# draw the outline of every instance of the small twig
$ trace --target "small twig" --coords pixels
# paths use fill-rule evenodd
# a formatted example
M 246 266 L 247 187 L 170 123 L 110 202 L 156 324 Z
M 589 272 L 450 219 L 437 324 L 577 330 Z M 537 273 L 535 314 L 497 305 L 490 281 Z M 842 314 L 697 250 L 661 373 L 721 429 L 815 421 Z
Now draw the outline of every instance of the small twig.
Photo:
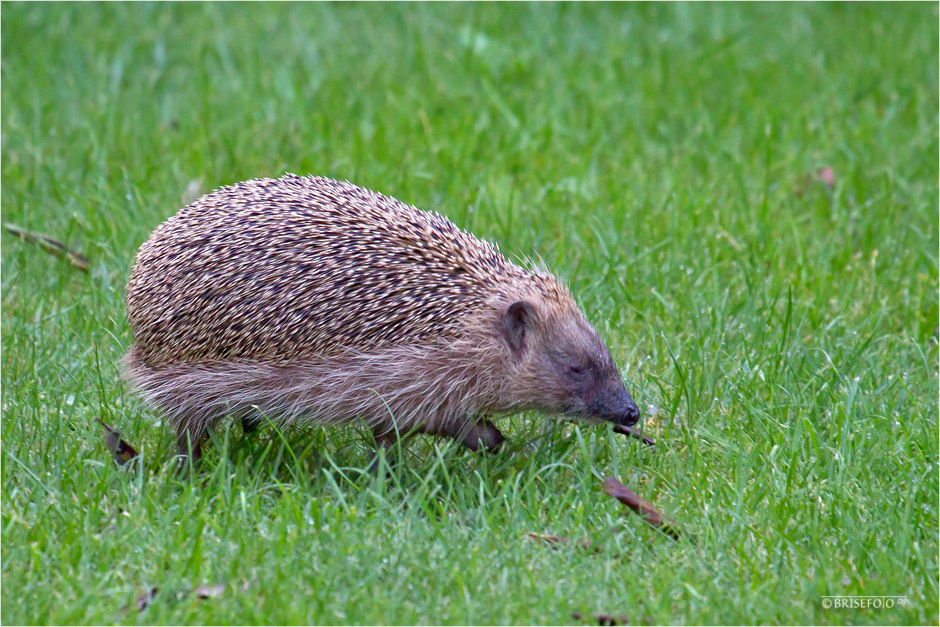
M 89 260 L 83 254 L 68 247 L 62 242 L 40 233 L 29 231 L 11 223 L 3 223 L 3 227 L 9 232 L 24 241 L 35 244 L 47 252 L 59 258 L 64 258 L 73 266 L 84 272 L 89 272 L 90 267 Z
M 543 542 L 553 547 L 557 547 L 571 542 L 570 538 L 548 534 L 544 534 L 532 532 L 527 532 L 526 536 L 535 541 Z M 582 540 L 577 542 L 578 545 L 583 548 L 595 552 L 599 552 L 600 548 L 598 547 L 594 547 L 590 541 L 586 540 Z
M 655 441 L 647 436 L 636 430 L 631 427 L 628 427 L 619 425 L 615 425 L 613 429 L 614 432 L 641 440 L 645 444 L 651 447 L 655 447 Z
M 609 477 L 604 481 L 603 488 L 604 492 L 618 500 L 652 526 L 657 528 L 676 540 L 680 537 L 675 521 L 664 517 L 656 508 L 623 485 L 620 481 L 613 477 Z

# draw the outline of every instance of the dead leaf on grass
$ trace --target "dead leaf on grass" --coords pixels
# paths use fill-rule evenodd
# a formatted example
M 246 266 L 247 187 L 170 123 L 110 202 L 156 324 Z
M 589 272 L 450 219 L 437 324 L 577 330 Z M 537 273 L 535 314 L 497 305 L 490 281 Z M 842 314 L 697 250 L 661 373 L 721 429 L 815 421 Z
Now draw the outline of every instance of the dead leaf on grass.
M 613 477 L 609 477 L 604 481 L 603 488 L 604 492 L 613 497 L 625 505 L 632 511 L 637 514 L 650 525 L 659 529 L 677 541 L 680 535 L 673 520 L 665 518 L 656 508 L 623 485 L 620 481 Z
M 589 620 L 593 623 L 602 626 L 606 626 L 629 625 L 629 619 L 626 615 L 597 614 L 586 616 L 580 612 L 576 612 L 571 615 L 574 620 L 581 621 Z
M 134 459 L 139 455 L 138 451 L 120 437 L 120 433 L 96 417 L 95 420 L 104 427 L 105 442 L 113 458 L 118 465 L 122 466 Z
M 136 598 L 134 604 L 138 612 L 145 610 L 154 600 L 159 588 L 153 587 Z M 121 608 L 121 612 L 126 612 L 129 608 L 127 605 Z

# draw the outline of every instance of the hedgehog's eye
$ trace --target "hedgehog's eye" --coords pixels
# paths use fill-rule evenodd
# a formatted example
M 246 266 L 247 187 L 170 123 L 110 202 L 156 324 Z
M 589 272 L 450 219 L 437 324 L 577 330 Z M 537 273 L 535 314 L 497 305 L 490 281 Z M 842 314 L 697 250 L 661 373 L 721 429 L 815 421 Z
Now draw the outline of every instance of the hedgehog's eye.
M 571 377 L 579 379 L 582 379 L 589 375 L 594 369 L 594 365 L 592 361 L 580 361 L 568 366 L 568 372 Z
M 568 376 L 572 379 L 578 381 L 582 381 L 586 379 L 590 373 L 592 368 L 590 364 L 580 364 L 578 365 L 569 366 L 568 371 Z

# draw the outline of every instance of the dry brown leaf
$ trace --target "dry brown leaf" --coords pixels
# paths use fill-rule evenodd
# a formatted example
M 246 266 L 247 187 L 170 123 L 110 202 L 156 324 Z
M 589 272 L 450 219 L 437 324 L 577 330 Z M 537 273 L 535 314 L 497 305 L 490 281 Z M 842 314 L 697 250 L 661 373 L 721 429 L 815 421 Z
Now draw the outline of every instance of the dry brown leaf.
M 673 520 L 665 518 L 656 508 L 623 485 L 620 481 L 613 477 L 609 477 L 604 481 L 603 488 L 604 492 L 613 497 L 625 505 L 651 525 L 659 529 L 677 541 L 680 535 Z
M 583 621 L 589 619 L 596 624 L 602 626 L 606 626 L 629 625 L 629 619 L 626 615 L 597 614 L 586 617 L 581 612 L 576 612 L 571 615 L 574 620 Z
M 95 420 L 104 427 L 105 442 L 113 458 L 118 465 L 122 466 L 135 458 L 139 455 L 138 451 L 120 437 L 120 433 L 96 417 Z
M 145 610 L 154 600 L 159 588 L 155 587 L 152 587 L 144 593 L 137 597 L 134 604 L 138 612 Z M 121 611 L 127 611 L 130 607 L 124 606 Z

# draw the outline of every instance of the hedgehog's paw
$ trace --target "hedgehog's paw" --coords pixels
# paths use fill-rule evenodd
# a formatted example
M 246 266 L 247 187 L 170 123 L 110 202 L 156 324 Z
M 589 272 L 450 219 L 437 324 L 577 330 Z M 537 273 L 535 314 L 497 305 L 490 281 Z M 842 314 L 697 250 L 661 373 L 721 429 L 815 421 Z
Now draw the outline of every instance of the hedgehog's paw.
M 468 430 L 466 429 L 459 434 L 455 434 L 455 438 L 472 451 L 497 452 L 505 440 L 505 438 L 498 428 L 490 422 L 486 420 L 482 420 L 471 424 Z

